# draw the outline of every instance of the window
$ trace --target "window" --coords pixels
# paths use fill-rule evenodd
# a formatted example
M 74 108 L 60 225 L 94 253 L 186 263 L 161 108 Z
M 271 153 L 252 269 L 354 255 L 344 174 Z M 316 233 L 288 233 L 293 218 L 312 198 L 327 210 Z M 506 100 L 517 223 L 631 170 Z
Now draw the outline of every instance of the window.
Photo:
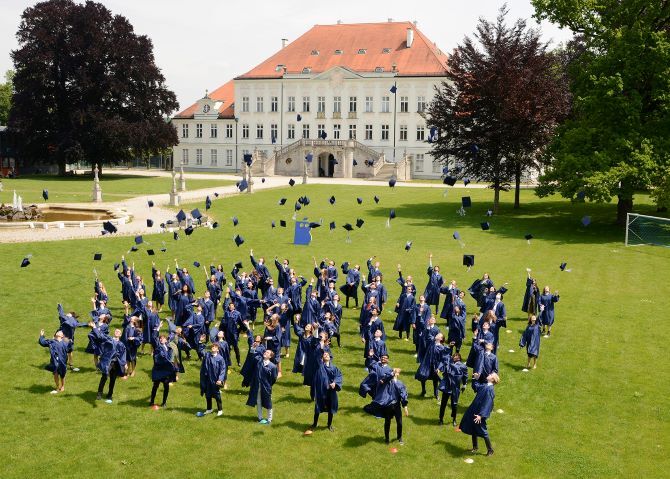
M 245 112 L 249 112 L 249 97 L 245 96 L 242 99 L 242 111 Z
M 189 136 L 189 125 L 187 124 L 182 124 L 182 138 L 188 138 Z
M 381 110 L 383 113 L 387 113 L 390 112 L 390 97 L 388 96 L 383 96 L 382 99 L 382 106 Z
M 309 112 L 310 110 L 310 97 L 308 96 L 303 96 L 303 106 L 302 111 L 305 112 Z
M 312 56 L 317 56 L 319 55 L 319 51 L 317 50 L 312 50 L 311 53 Z
M 295 96 L 289 96 L 288 99 L 288 112 L 295 112 Z
M 420 172 L 424 171 L 424 154 L 416 154 L 415 157 L 415 171 Z
M 376 66 L 378 67 L 375 67 L 375 73 L 380 73 L 384 72 L 384 68 L 380 66 Z
M 227 126 L 226 124 L 226 138 L 232 138 L 233 136 L 233 126 L 232 124 L 228 124 Z
M 189 150 L 187 149 L 183 149 L 182 152 L 182 163 L 186 165 L 189 163 Z
M 226 152 L 226 166 L 232 166 L 233 154 L 233 150 L 231 149 L 227 149 Z
M 201 148 L 197 148 L 199 149 L 196 149 L 196 165 L 202 165 L 202 159 L 203 153 L 202 155 L 203 150 Z
M 403 113 L 407 113 L 409 110 L 409 101 L 407 96 L 401 96 L 400 101 L 400 112 Z
M 373 97 L 369 96 L 366 96 L 365 101 L 365 112 L 373 112 Z
M 271 99 L 271 112 L 277 112 L 278 110 L 278 97 L 276 96 L 272 96 Z
M 426 108 L 426 103 L 425 98 L 424 96 L 421 96 L 417 97 L 417 112 L 422 113 L 420 112 L 424 112 Z
M 437 160 L 433 160 L 433 164 L 432 171 L 434 173 L 441 173 L 442 169 L 442 167 L 441 163 Z
M 303 124 L 302 131 L 302 138 L 305 139 L 309 139 L 310 133 L 310 128 L 309 124 Z
M 407 141 L 407 126 L 405 125 L 401 125 L 399 131 L 399 141 Z
M 334 52 L 335 55 L 341 55 L 343 54 L 343 50 L 339 49 L 336 49 Z
M 416 140 L 419 141 L 424 141 L 425 139 L 425 127 L 423 126 L 417 126 L 416 136 Z
M 342 112 L 341 111 L 341 97 L 339 96 L 335 96 L 333 99 L 333 112 L 338 113 Z
M 366 49 L 362 48 L 360 49 L 359 49 L 357 53 L 360 54 L 364 54 L 366 53 Z
M 382 125 L 381 128 L 381 140 L 389 140 L 389 125 Z
M 203 128 L 202 123 L 197 123 L 196 126 L 196 138 L 202 138 Z
M 277 134 L 278 131 L 277 124 L 271 124 L 271 139 L 272 143 L 276 143 L 278 137 Z
M 340 139 L 341 127 L 342 126 L 338 124 L 334 124 L 333 127 L 333 139 L 338 140 Z
M 249 137 L 249 125 L 247 124 L 243 124 L 242 127 L 242 138 L 244 139 L 248 139 Z
M 391 53 L 391 49 L 389 48 L 383 48 L 382 53 L 385 54 L 389 54 Z
M 349 125 L 349 139 L 356 139 L 356 128 L 357 128 L 355 124 L 351 124 L 353 125 Z
M 210 137 L 213 138 L 217 138 L 218 136 L 218 126 L 215 124 L 211 124 L 210 127 Z
M 256 138 L 259 139 L 263 139 L 263 124 L 257 124 L 257 134 Z
M 311 67 L 304 67 L 302 71 L 303 74 L 307 74 L 311 73 Z
M 211 149 L 210 154 L 210 163 L 212 166 L 216 166 L 218 161 L 218 153 L 217 149 Z
M 295 139 L 295 125 L 293 124 L 289 124 L 287 128 L 287 138 L 292 140 Z
M 372 140 L 373 138 L 373 125 L 365 125 L 365 140 Z
M 264 102 L 263 97 L 257 97 L 256 103 L 256 112 L 263 112 L 264 110 Z
M 320 140 L 321 139 L 323 134 L 325 131 L 325 125 L 321 124 L 318 124 L 317 127 L 317 136 Z
M 325 112 L 325 96 L 319 96 L 318 99 L 317 107 L 317 111 L 322 113 Z
M 356 112 L 357 110 L 357 97 L 353 96 L 349 98 L 349 112 Z

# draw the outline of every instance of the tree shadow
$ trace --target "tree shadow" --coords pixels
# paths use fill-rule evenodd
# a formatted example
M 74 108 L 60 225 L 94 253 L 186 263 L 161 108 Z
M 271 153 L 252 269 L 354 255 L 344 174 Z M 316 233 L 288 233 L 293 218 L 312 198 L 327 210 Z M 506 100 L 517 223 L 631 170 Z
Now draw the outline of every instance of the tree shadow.
M 45 384 L 34 384 L 26 388 L 22 387 L 15 387 L 14 390 L 27 392 L 31 394 L 42 395 L 50 393 L 50 391 L 55 390 L 53 385 L 50 386 Z
M 471 454 L 467 448 L 462 448 L 456 445 L 450 443 L 445 440 L 438 440 L 433 443 L 437 446 L 443 445 L 445 450 L 450 456 L 455 458 L 458 457 L 463 457 Z
M 512 369 L 518 372 L 519 372 L 526 368 L 525 364 L 518 364 L 507 361 L 501 361 L 502 365 L 503 365 Z
M 292 394 L 287 394 L 289 395 L 283 395 L 279 398 L 275 400 L 273 399 L 274 402 L 281 403 L 285 402 L 302 403 L 309 403 L 312 401 L 307 397 L 302 397 L 296 396 Z
M 376 437 L 360 435 L 355 435 L 347 438 L 343 443 L 343 447 L 350 448 L 356 448 L 364 446 L 370 443 L 384 444 L 384 440 L 383 437 Z

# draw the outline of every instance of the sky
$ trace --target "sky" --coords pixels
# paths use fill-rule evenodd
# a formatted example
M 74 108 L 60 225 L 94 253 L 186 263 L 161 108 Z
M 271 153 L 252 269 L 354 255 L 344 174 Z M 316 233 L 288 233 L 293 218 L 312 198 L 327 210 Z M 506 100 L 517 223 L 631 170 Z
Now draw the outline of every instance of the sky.
M 99 0 L 114 13 L 125 16 L 134 27 L 136 33 L 146 35 L 153 41 L 156 63 L 165 76 L 167 84 L 176 94 L 182 110 L 203 96 L 206 89 L 212 90 L 236 76 L 246 72 L 281 48 L 281 39 L 294 40 L 316 24 L 355 23 L 384 22 L 391 18 L 395 21 L 417 21 L 419 29 L 447 54 L 474 31 L 478 18 L 495 19 L 498 10 L 505 2 L 501 0 L 417 0 L 411 1 L 385 0 L 339 0 L 335 2 L 303 0 Z M 0 0 L 0 75 L 12 67 L 10 52 L 18 46 L 15 36 L 22 11 L 38 2 L 21 0 Z M 518 18 L 527 19 L 530 26 L 541 28 L 543 39 L 555 45 L 571 38 L 571 33 L 546 22 L 539 25 L 531 18 L 534 12 L 529 0 L 507 0 L 510 22 Z

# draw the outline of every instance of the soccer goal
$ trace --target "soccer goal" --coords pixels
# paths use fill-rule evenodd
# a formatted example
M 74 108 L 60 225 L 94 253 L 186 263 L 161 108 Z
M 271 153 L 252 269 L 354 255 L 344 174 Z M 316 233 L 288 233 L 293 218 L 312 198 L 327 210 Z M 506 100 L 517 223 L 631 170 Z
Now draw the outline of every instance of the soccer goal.
M 626 246 L 649 245 L 654 245 L 670 247 L 670 219 L 643 215 L 631 213 L 627 213 L 627 220 L 625 242 Z

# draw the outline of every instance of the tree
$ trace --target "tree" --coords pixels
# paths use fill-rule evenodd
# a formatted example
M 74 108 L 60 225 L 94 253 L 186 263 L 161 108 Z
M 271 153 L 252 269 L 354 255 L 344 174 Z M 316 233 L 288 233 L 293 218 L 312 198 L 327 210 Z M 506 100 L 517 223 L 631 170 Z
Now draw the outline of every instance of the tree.
M 602 0 L 598 2 L 575 2 L 571 0 L 533 0 L 537 18 L 547 19 L 580 34 L 584 52 L 573 62 L 569 72 L 574 99 L 573 114 L 560 129 L 548 151 L 550 164 L 540 181 L 537 193 L 542 196 L 557 192 L 574 200 L 586 199 L 598 202 L 608 202 L 617 197 L 617 223 L 625 225 L 627 212 L 632 211 L 635 190 L 652 189 L 657 203 L 668 196 L 659 185 L 668 187 L 667 176 L 670 164 L 670 2 L 642 0 Z
M 0 125 L 6 125 L 8 121 L 10 107 L 13 87 L 12 85 L 14 73 L 10 70 L 5 73 L 5 83 L 0 83 Z
M 527 28 L 525 20 L 517 20 L 512 27 L 505 25 L 507 9 L 504 5 L 494 23 L 480 18 L 473 39 L 466 36 L 462 44 L 457 47 L 450 59 L 447 80 L 436 88 L 436 96 L 428 111 L 428 122 L 439 130 L 439 134 L 433 145 L 432 155 L 448 164 L 450 157 L 460 158 L 462 166 L 457 175 L 491 182 L 491 187 L 494 191 L 494 212 L 498 209 L 500 191 L 508 188 L 513 179 L 516 187 L 515 207 L 519 207 L 519 192 L 522 173 L 538 166 L 538 162 L 556 127 L 569 111 L 570 97 L 559 56 L 549 51 L 547 45 L 541 42 L 539 30 Z
M 124 161 L 133 153 L 154 151 L 178 143 L 175 128 L 164 119 L 178 107 L 175 95 L 165 85 L 165 80 L 154 60 L 152 43 L 147 37 L 135 34 L 132 25 L 122 16 L 113 14 L 101 4 L 89 1 L 79 5 L 70 0 L 51 0 L 26 8 L 17 35 L 19 46 L 12 54 L 15 67 L 14 92 L 9 125 L 18 135 L 23 158 L 57 163 L 60 175 L 65 173 L 66 164 L 81 160 L 102 164 Z

